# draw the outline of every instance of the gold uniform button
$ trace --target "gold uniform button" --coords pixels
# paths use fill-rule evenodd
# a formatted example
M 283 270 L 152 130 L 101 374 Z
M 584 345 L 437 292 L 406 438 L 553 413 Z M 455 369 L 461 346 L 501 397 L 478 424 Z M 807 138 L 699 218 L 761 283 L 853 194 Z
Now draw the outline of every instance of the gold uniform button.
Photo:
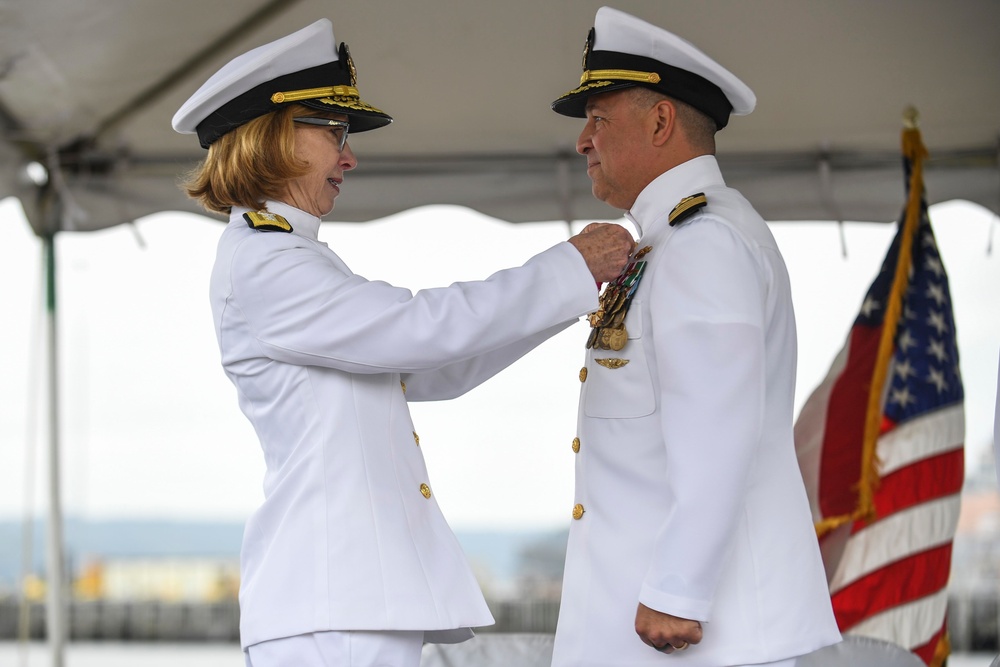
M 586 381 L 588 372 L 586 367 L 584 367 L 580 369 L 579 378 L 581 382 L 585 382 Z
M 572 444 L 572 449 L 574 453 L 578 453 L 580 450 L 581 443 L 579 438 L 578 437 L 573 439 Z
M 420 442 L 418 434 L 414 431 L 413 430 L 413 435 L 416 445 L 419 446 L 420 444 Z
M 427 484 L 424 483 L 420 485 L 420 492 L 425 498 L 430 499 L 432 495 L 430 488 Z
M 584 506 L 581 504 L 576 504 L 573 509 L 572 515 L 574 520 L 580 520 L 583 516 L 585 512 Z
M 405 395 L 406 391 L 406 387 L 405 382 L 401 381 L 400 382 L 403 394 Z

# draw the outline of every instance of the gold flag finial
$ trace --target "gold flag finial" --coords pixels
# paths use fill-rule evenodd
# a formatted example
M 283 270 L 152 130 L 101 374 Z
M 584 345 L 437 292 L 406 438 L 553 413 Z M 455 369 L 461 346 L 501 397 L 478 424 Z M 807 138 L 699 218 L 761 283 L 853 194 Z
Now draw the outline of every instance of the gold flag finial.
M 903 120 L 904 128 L 909 129 L 917 129 L 918 124 L 917 122 L 919 115 L 917 110 L 914 106 L 910 105 L 903 110 Z

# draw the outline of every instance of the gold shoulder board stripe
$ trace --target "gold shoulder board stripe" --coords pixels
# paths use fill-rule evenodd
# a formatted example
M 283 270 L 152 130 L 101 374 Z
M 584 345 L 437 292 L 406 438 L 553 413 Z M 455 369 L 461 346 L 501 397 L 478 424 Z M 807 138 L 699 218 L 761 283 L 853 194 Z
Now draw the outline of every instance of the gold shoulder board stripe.
M 289 233 L 293 231 L 292 226 L 283 217 L 264 211 L 245 213 L 243 216 L 250 228 L 260 231 L 272 231 Z
M 707 199 L 703 193 L 697 193 L 697 194 L 686 197 L 679 202 L 670 213 L 669 218 L 669 225 L 674 226 L 682 222 L 700 209 L 707 205 Z

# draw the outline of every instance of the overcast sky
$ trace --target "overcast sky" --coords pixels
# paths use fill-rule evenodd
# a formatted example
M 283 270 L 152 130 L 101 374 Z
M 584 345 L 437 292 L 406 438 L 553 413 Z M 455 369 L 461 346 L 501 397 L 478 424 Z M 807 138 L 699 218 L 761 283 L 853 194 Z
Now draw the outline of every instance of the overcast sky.
M 63 497 L 66 514 L 94 518 L 244 519 L 260 502 L 263 463 L 255 435 L 238 408 L 234 390 L 220 368 L 207 296 L 208 278 L 222 224 L 200 216 L 163 212 L 124 227 L 86 234 L 63 233 L 57 241 L 59 267 Z M 487 384 L 454 401 L 411 406 L 436 497 L 453 526 L 465 528 L 561 528 L 568 523 L 573 502 L 573 441 L 586 327 L 581 323 L 556 337 Z M 42 414 L 41 246 L 27 225 L 16 199 L 0 200 L 0 314 L 0 518 L 21 519 L 28 507 L 41 517 L 46 511 L 44 482 L 46 434 Z M 431 207 L 364 224 L 325 224 L 319 234 L 358 274 L 414 289 L 485 277 L 566 238 L 565 223 L 508 224 L 456 207 Z M 839 231 L 833 222 L 772 224 L 792 278 L 799 333 L 799 367 L 796 411 L 823 376 L 840 347 L 891 240 L 893 224 L 849 223 L 844 227 L 848 257 L 842 258 Z M 972 204 L 954 202 L 931 207 L 931 217 L 951 283 L 967 402 L 967 469 L 977 465 L 991 445 L 1000 340 L 1000 314 L 996 295 L 1000 280 L 1000 250 L 986 254 L 991 233 L 1000 242 L 994 215 Z

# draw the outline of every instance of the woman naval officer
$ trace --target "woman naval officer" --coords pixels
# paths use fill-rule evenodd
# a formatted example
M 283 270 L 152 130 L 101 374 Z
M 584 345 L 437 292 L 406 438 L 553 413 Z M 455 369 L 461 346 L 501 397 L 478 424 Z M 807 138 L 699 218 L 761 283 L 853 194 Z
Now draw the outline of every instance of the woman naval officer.
M 472 637 L 471 627 L 492 624 L 492 618 L 463 553 L 436 503 L 406 401 L 454 398 L 482 382 L 598 305 L 594 284 L 616 277 L 634 244 L 629 233 L 617 225 L 598 225 L 531 258 L 523 267 L 501 271 L 485 280 L 415 293 L 355 275 L 318 236 L 321 218 L 332 210 L 347 173 L 358 164 L 347 136 L 389 125 L 391 117 L 360 99 L 354 65 L 345 44 L 336 49 L 331 23 L 325 19 L 234 59 L 208 80 L 175 114 L 173 128 L 197 136 L 209 154 L 186 182 L 187 192 L 209 211 L 229 214 L 211 278 L 210 299 L 224 370 L 236 388 L 241 409 L 255 428 L 265 458 L 264 501 L 247 522 L 241 554 L 241 642 L 248 666 L 263 667 L 282 665 L 419 665 L 422 642 L 459 642 Z

